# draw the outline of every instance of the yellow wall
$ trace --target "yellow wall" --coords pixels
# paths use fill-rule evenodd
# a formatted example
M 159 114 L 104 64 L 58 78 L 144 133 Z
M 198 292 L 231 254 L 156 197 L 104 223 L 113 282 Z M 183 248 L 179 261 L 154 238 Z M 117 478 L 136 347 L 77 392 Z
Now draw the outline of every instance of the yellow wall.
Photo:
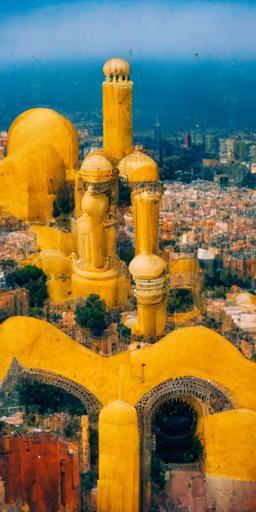
M 251 481 L 256 481 L 256 412 L 246 409 L 238 409 L 212 415 L 204 418 L 204 442 L 206 454 L 205 467 L 207 473 L 211 475 L 221 475 L 228 478 Z
M 27 317 L 12 317 L 0 325 L 0 345 L 1 349 L 0 372 L 0 378 L 4 378 L 14 355 L 24 367 L 35 367 L 52 371 L 72 379 L 86 387 L 105 405 L 117 399 L 118 394 L 119 368 L 122 364 L 122 399 L 133 405 L 147 392 L 155 386 L 168 379 L 184 376 L 192 376 L 208 380 L 227 389 L 236 407 L 256 410 L 256 391 L 255 386 L 256 364 L 248 360 L 229 342 L 215 332 L 201 326 L 182 328 L 177 329 L 155 344 L 138 350 L 123 352 L 108 358 L 94 353 L 77 343 L 47 322 Z M 142 363 L 145 364 L 144 371 L 144 383 L 141 382 L 141 375 Z
M 62 252 L 66 255 L 70 255 L 75 249 L 75 242 L 73 233 L 69 232 L 65 232 L 53 227 L 48 227 L 50 226 L 32 224 L 29 229 L 36 234 L 37 238 L 37 248 L 40 250 L 48 250 L 53 249 L 58 250 Z

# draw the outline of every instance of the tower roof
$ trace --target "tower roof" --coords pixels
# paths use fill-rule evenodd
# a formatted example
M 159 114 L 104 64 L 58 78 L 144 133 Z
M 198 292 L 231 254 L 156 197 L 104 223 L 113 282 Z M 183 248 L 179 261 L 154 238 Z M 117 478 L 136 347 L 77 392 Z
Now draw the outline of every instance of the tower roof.
M 135 279 L 155 279 L 161 276 L 166 269 L 166 264 L 164 260 L 158 256 L 154 254 L 139 254 L 132 260 L 129 266 L 129 270 L 132 275 Z
M 103 72 L 106 77 L 108 77 L 112 75 L 123 75 L 125 76 L 130 74 L 130 64 L 125 60 L 121 58 L 112 58 L 105 63 L 103 67 Z
M 100 421 L 104 423 L 116 425 L 121 425 L 136 424 L 137 420 L 137 416 L 135 408 L 131 405 L 121 400 L 117 400 L 107 405 L 108 406 L 102 409 L 100 416 Z
M 118 166 L 119 172 L 121 177 L 128 179 L 129 182 L 158 181 L 159 177 L 158 165 L 150 156 L 140 150 L 136 149 L 131 154 L 125 157 L 120 161 Z
M 92 183 L 105 182 L 111 180 L 113 175 L 113 168 L 111 163 L 100 151 L 93 151 L 88 154 L 83 161 L 79 172 L 83 177 L 87 181 Z

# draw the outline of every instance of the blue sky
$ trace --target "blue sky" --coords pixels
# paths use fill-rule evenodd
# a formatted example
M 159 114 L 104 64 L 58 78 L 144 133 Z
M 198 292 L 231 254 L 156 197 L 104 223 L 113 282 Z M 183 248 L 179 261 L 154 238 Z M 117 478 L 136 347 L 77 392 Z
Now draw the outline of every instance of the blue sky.
M 135 58 L 162 58 L 166 59 L 183 58 L 193 58 L 196 52 L 201 58 L 234 59 L 256 59 L 256 40 L 255 36 L 256 16 L 256 1 L 192 0 L 140 0 L 136 1 L 92 0 L 10 0 L 4 2 L 0 0 L 0 31 L 1 35 L 0 58 L 2 62 L 36 59 L 104 58 L 113 55 L 128 57 L 131 49 Z

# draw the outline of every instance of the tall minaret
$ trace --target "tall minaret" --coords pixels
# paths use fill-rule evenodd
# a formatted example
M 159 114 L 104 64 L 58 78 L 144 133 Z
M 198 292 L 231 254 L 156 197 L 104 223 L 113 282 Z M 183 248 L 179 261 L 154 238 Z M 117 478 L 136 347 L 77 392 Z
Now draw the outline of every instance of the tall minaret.
M 135 256 L 129 266 L 129 270 L 135 282 L 135 292 L 137 300 L 138 316 L 137 323 L 134 327 L 134 332 L 143 335 L 145 339 L 154 341 L 164 334 L 167 315 L 166 310 L 167 304 L 167 266 L 164 260 L 158 255 L 159 215 L 159 209 L 162 192 L 162 186 L 159 182 L 159 172 L 157 164 L 146 154 L 135 149 L 133 153 L 122 160 L 119 164 L 119 171 L 121 176 L 128 181 L 128 185 L 132 190 L 132 211 L 134 219 Z
M 138 314 L 138 328 L 140 333 L 147 339 L 155 340 L 164 334 L 166 321 L 167 317 L 166 312 L 167 290 L 167 270 L 165 261 L 158 254 L 159 205 L 161 197 L 161 188 L 158 182 L 145 183 L 137 184 L 132 193 L 132 206 L 134 218 L 135 242 L 135 249 L 136 255 L 129 265 L 129 269 L 135 281 L 135 291 L 137 300 Z
M 103 70 L 105 77 L 103 84 L 103 141 L 104 155 L 114 161 L 118 161 L 133 151 L 132 120 L 132 93 L 133 83 L 130 79 L 130 66 L 128 62 L 122 59 L 114 58 L 105 63 Z

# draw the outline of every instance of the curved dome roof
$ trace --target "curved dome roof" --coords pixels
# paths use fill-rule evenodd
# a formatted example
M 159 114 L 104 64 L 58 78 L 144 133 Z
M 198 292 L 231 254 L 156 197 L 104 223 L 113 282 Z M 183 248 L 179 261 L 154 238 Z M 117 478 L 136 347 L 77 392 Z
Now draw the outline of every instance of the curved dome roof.
M 109 60 L 104 64 L 103 68 L 103 72 L 105 76 L 118 75 L 129 75 L 130 73 L 130 64 L 125 60 L 121 58 L 113 58 Z
M 14 120 L 9 129 L 8 134 L 8 155 L 12 154 L 17 150 L 23 149 L 33 144 L 45 144 L 53 146 L 63 159 L 64 163 L 66 169 L 73 169 L 77 167 L 78 157 L 78 151 L 79 145 L 77 131 L 71 122 L 62 115 L 52 109 L 44 108 L 33 108 L 22 113 Z
M 129 266 L 129 270 L 132 275 L 135 279 L 155 279 L 161 276 L 166 269 L 166 264 L 164 260 L 158 256 L 154 254 L 139 254 L 132 260 Z
M 83 176 L 86 181 L 93 183 L 101 182 L 105 182 L 111 180 L 113 175 L 113 168 L 111 162 L 102 154 L 100 150 L 93 150 L 86 156 L 82 163 L 79 173 Z
M 159 177 L 159 172 L 157 163 L 149 156 L 145 153 L 140 150 L 136 149 L 131 154 L 123 158 L 119 163 L 118 167 L 120 176 L 128 180 L 128 182 L 158 181 Z
M 107 405 L 104 409 L 102 409 L 100 416 L 100 421 L 105 423 L 117 425 L 125 425 L 132 424 L 137 422 L 137 414 L 135 408 L 126 402 L 121 400 L 117 400 Z

